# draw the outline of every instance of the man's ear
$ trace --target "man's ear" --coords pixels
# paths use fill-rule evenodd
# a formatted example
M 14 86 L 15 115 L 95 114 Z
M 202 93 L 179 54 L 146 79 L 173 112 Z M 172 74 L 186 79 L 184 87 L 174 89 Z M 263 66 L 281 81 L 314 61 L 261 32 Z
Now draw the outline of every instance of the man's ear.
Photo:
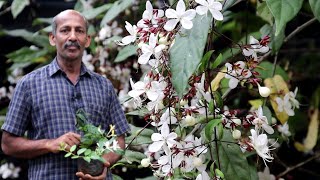
M 49 41 L 51 46 L 55 46 L 56 45 L 55 41 L 55 37 L 52 32 L 50 33 L 49 34 Z
M 91 36 L 89 35 L 87 35 L 87 41 L 85 45 L 86 49 L 87 48 L 90 46 L 91 40 Z

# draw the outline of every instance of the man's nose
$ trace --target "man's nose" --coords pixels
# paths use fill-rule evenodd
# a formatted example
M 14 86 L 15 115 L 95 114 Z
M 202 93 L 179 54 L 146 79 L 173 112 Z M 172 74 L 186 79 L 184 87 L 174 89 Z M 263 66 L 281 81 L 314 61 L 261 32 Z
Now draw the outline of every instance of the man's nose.
M 73 41 L 76 40 L 77 36 L 76 37 L 76 32 L 75 31 L 71 31 L 70 33 L 69 40 Z

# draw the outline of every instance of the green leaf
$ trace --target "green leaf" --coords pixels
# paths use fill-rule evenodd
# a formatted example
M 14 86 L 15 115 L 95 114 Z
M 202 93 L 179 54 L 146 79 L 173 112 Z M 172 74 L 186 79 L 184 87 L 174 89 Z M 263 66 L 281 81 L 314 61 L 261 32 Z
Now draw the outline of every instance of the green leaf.
M 215 169 L 215 174 L 216 172 L 217 176 L 222 177 L 220 178 L 224 179 L 224 175 L 223 172 L 218 169 Z
M 146 108 L 141 108 L 143 109 L 140 109 L 126 113 L 126 115 L 133 115 L 143 117 L 147 114 L 151 112 Z
M 96 18 L 96 16 L 97 16 L 102 13 L 106 11 L 111 8 L 112 4 L 107 4 L 100 6 L 96 8 L 89 9 L 82 12 L 82 13 L 86 18 L 86 19 L 90 20 Z
M 112 175 L 113 180 L 123 180 L 120 176 L 113 174 Z
M 235 144 L 237 143 L 231 143 L 234 142 L 231 133 L 229 130 L 225 130 L 223 139 L 221 139 L 225 142 L 218 141 L 218 150 L 217 151 L 217 147 L 213 146 L 213 152 L 219 152 L 219 157 L 221 168 L 220 170 L 224 173 L 225 179 L 240 180 L 251 180 L 251 176 L 248 176 L 250 172 L 249 169 L 249 165 L 245 156 L 240 149 L 239 145 Z M 213 153 L 214 159 L 218 159 L 216 153 Z M 229 143 L 226 142 L 231 142 Z
M 3 5 L 5 2 L 6 1 L 0 1 L 0 9 L 1 9 Z
M 320 1 L 318 0 L 309 0 L 309 3 L 312 11 L 314 15 L 318 20 L 319 22 L 320 20 Z
M 201 72 L 205 71 L 207 67 L 209 61 L 211 57 L 213 52 L 215 51 L 213 50 L 211 50 L 207 52 L 206 53 L 201 60 L 201 63 L 200 61 L 198 71 Z
M 189 77 L 193 74 L 202 58 L 205 46 L 207 39 L 208 33 L 212 19 L 211 15 L 209 14 L 206 16 L 201 16 L 197 15 L 193 20 L 193 28 L 189 30 L 182 29 L 175 39 L 175 42 L 170 51 L 170 66 L 172 73 L 172 79 L 173 85 L 179 96 L 181 97 L 185 91 L 188 84 Z
M 86 149 L 85 153 L 84 151 L 85 156 L 87 156 L 91 154 L 92 152 L 92 150 L 88 149 Z
M 290 20 L 294 18 L 301 8 L 302 6 L 303 0 L 266 0 L 266 2 L 272 14 L 275 19 L 276 25 L 276 30 L 275 35 L 278 36 L 281 31 L 286 25 Z
M 212 136 L 214 133 L 213 134 L 214 130 L 214 126 L 215 127 L 219 124 L 221 123 L 221 119 L 214 119 L 210 121 L 205 127 L 205 136 L 208 141 L 211 141 L 212 140 Z
M 226 0 L 224 4 L 222 5 L 224 5 L 222 9 L 222 12 L 224 12 L 233 5 L 236 1 L 237 0 Z
M 136 54 L 136 52 L 138 48 L 137 46 L 132 45 L 128 45 L 126 46 L 118 52 L 116 59 L 113 61 L 117 63 L 120 62 L 121 62 L 125 60 L 129 57 Z
M 257 7 L 257 15 L 267 22 L 271 25 L 273 24 L 273 17 L 268 7 L 267 6 L 266 2 L 262 2 L 261 4 L 258 0 Z
M 24 29 L 16 29 L 12 30 L 4 30 L 3 32 L 7 34 L 8 35 L 16 37 L 21 37 L 26 40 L 35 44 L 35 45 L 48 48 L 49 47 L 51 47 L 49 43 L 48 37 L 44 35 L 38 35 L 40 34 L 30 32 Z
M 268 121 L 268 124 L 271 125 L 272 123 L 272 114 L 270 110 L 267 106 L 263 106 L 262 109 L 264 117 L 265 115 Z
M 134 162 L 140 163 L 142 159 L 146 158 L 146 154 L 145 156 L 143 153 L 135 151 L 130 150 L 126 150 L 124 155 L 123 155 L 122 159 L 119 160 L 118 163 L 122 163 L 127 164 L 127 163 L 132 164 Z
M 29 0 L 14 0 L 11 5 L 11 11 L 14 19 L 22 12 L 24 8 L 30 4 Z
M 220 53 L 218 57 L 216 58 L 211 66 L 211 69 L 213 69 L 217 67 L 222 63 L 223 59 L 223 57 L 221 53 Z
M 267 24 L 260 28 L 261 35 L 262 34 L 264 36 L 269 35 L 271 40 L 269 44 L 270 48 L 271 47 L 273 55 L 276 52 L 278 52 L 282 45 L 285 38 L 285 29 L 282 29 L 278 36 L 275 36 L 276 27 L 275 26 L 271 27 L 271 26 Z
M 70 148 L 70 152 L 72 152 L 76 150 L 77 146 L 75 145 L 74 145 Z
M 114 2 L 111 8 L 107 12 L 103 18 L 101 22 L 100 27 L 102 27 L 106 24 L 108 23 L 121 13 L 123 11 L 129 7 L 133 4 L 133 0 L 119 0 L 115 2 Z
M 38 50 L 33 50 L 27 47 L 24 47 L 20 49 L 12 52 L 6 55 L 6 57 L 10 59 L 10 62 L 18 63 L 31 62 L 41 62 L 46 61 L 46 58 L 44 56 L 48 54 L 48 52 L 46 49 Z
M 77 151 L 77 155 L 81 155 L 83 153 L 88 149 L 86 148 L 82 148 Z
M 67 153 L 67 155 L 66 153 L 64 157 L 69 157 L 73 154 L 70 152 Z
M 273 64 L 267 61 L 263 61 L 263 62 L 259 64 L 258 68 L 255 69 L 255 71 L 256 71 L 260 74 L 260 78 L 264 79 L 269 78 L 273 77 L 272 76 L 272 74 Z M 276 65 L 276 69 L 275 74 L 277 74 L 281 76 L 282 76 L 285 81 L 289 80 L 289 78 L 286 72 L 278 65 Z
M 91 162 L 91 158 L 89 157 L 83 157 L 83 159 L 89 163 Z

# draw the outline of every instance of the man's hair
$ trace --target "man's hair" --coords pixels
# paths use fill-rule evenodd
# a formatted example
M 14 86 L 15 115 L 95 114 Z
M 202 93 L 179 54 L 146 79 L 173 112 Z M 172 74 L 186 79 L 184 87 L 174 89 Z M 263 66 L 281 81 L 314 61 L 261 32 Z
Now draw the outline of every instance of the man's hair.
M 61 12 L 55 16 L 52 20 L 52 25 L 51 23 L 52 29 L 52 34 L 55 35 L 56 35 L 57 22 L 56 21 L 59 15 L 63 12 L 65 11 L 63 11 Z M 78 13 L 83 19 L 85 22 L 85 26 L 86 32 L 88 32 L 89 24 L 88 20 L 80 13 L 74 10 L 64 10 L 67 11 L 74 11 Z

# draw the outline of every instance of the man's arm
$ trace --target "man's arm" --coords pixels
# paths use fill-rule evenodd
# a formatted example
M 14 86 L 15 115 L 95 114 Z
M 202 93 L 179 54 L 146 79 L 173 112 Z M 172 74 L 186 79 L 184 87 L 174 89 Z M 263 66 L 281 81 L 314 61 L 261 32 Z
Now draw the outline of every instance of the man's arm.
M 102 157 L 106 160 L 106 162 L 105 166 L 108 167 L 109 167 L 116 163 L 121 157 L 122 156 L 116 153 L 111 152 L 106 154 Z M 123 135 L 125 134 L 121 135 L 117 137 L 117 141 L 121 149 L 125 149 L 125 135 Z
M 80 142 L 80 135 L 72 132 L 67 133 L 63 135 L 56 139 L 50 139 L 32 140 L 22 137 L 17 136 L 9 133 L 5 131 L 3 131 L 1 143 L 1 146 L 4 153 L 11 156 L 19 158 L 25 158 L 30 159 L 44 154 L 51 153 L 57 153 L 59 152 L 59 148 L 61 143 L 64 143 L 69 146 L 67 146 L 67 151 L 72 145 L 79 144 Z

